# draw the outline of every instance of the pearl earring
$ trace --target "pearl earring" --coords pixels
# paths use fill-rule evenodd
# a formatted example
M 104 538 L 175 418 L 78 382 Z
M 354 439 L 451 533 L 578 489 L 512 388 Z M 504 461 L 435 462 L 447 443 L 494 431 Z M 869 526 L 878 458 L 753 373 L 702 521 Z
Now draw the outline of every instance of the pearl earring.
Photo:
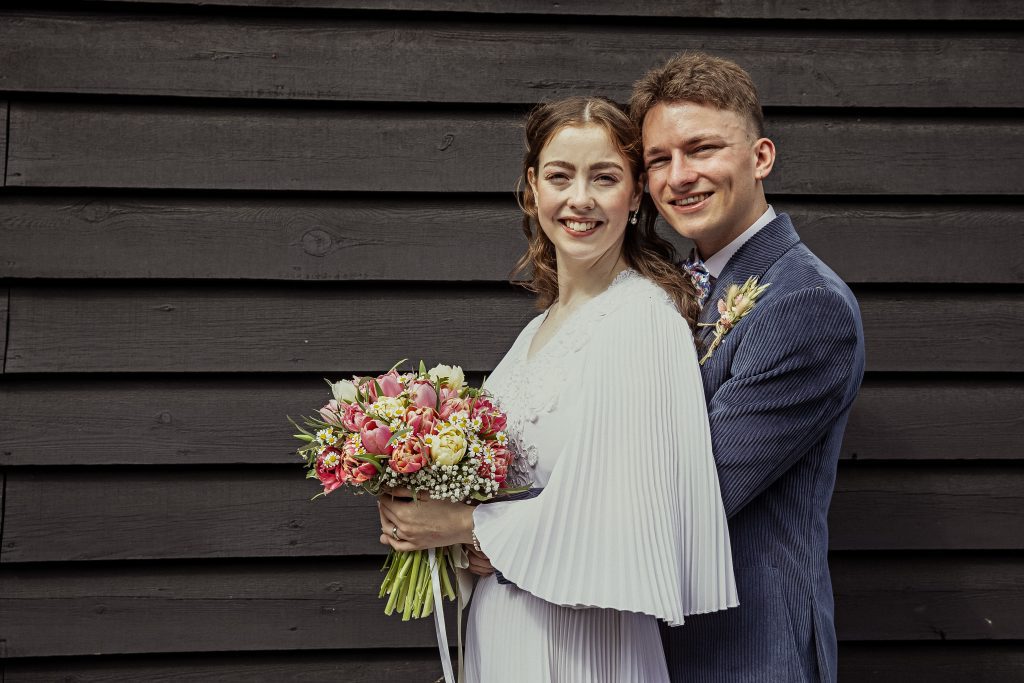
M 636 225 L 638 221 L 638 210 L 637 210 L 635 211 L 634 211 L 633 215 L 630 220 L 631 225 Z

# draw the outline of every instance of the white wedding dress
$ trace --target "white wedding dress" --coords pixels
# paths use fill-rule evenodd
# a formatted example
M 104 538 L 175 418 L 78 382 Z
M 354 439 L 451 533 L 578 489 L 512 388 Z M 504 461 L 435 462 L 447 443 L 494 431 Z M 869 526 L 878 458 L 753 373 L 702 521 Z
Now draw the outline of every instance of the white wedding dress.
M 478 581 L 470 604 L 464 672 L 469 683 L 577 683 L 669 681 L 656 620 L 681 626 L 685 616 L 737 606 L 727 525 L 720 497 L 697 358 L 689 328 L 664 291 L 634 271 L 626 270 L 600 295 L 582 305 L 533 357 L 527 358 L 530 344 L 545 315 L 540 315 L 528 324 L 485 384 L 508 415 L 511 442 L 527 459 L 516 474 L 545 489 L 536 499 L 488 503 L 475 508 L 474 521 L 481 548 L 513 585 L 499 584 L 494 575 Z

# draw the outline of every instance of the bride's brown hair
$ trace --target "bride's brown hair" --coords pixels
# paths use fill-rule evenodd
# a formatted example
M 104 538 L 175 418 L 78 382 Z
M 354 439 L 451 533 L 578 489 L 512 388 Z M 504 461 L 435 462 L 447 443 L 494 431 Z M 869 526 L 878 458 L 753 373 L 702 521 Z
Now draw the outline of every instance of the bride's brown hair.
M 594 125 L 601 126 L 629 164 L 633 182 L 642 182 L 642 156 L 640 130 L 617 104 L 605 98 L 576 96 L 536 106 L 528 115 L 525 126 L 526 151 L 516 197 L 523 212 L 522 228 L 528 242 L 528 250 L 518 261 L 512 273 L 512 279 L 530 269 L 530 279 L 518 283 L 536 294 L 538 307 L 544 310 L 558 298 L 557 268 L 554 246 L 537 223 L 536 197 L 527 179 L 529 168 L 539 175 L 539 155 L 551 138 L 564 127 Z M 695 286 L 676 264 L 678 258 L 673 245 L 656 233 L 655 225 L 658 215 L 648 193 L 643 193 L 636 225 L 627 224 L 623 244 L 623 255 L 627 265 L 657 284 L 668 293 L 683 316 L 695 332 L 699 309 Z

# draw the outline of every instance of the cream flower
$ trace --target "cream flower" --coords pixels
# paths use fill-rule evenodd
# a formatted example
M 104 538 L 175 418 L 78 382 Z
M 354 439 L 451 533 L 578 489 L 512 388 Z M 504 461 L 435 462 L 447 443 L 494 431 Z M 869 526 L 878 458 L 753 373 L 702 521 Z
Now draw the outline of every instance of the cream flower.
M 460 366 L 451 366 L 440 364 L 428 370 L 428 376 L 433 382 L 445 384 L 456 389 L 460 389 L 464 382 L 464 372 Z
M 450 427 L 440 431 L 436 436 L 436 440 L 430 439 L 429 447 L 433 462 L 442 465 L 455 465 L 464 457 L 467 447 L 467 443 L 463 430 L 456 428 Z
M 351 403 L 355 402 L 357 395 L 357 390 L 355 384 L 348 380 L 341 380 L 341 381 L 331 384 L 331 388 L 334 398 L 339 402 Z

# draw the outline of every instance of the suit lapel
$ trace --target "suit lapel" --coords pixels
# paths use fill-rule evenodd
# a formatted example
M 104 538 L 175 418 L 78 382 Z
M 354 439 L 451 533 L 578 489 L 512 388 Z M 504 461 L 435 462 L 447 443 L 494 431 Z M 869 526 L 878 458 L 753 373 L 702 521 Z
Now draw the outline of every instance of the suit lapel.
M 751 237 L 731 258 L 712 288 L 699 317 L 699 323 L 713 323 L 718 320 L 719 314 L 717 307 L 718 300 L 723 297 L 730 284 L 742 284 L 750 277 L 762 278 L 765 272 L 784 254 L 800 241 L 788 214 L 782 213 Z M 706 342 L 710 337 L 712 328 L 706 327 L 702 329 L 702 337 Z

